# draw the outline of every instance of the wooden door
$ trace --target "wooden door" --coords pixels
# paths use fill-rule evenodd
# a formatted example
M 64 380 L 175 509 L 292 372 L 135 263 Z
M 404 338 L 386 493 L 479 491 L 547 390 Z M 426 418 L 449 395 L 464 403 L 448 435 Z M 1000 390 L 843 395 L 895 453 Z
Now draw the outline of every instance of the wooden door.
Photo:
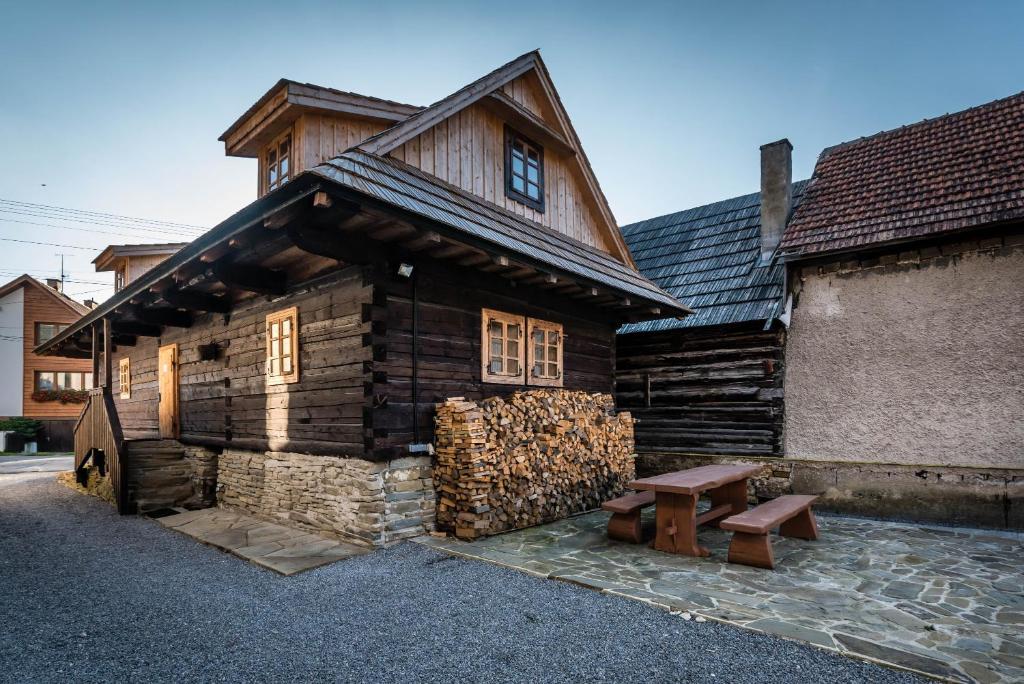
M 158 365 L 159 371 L 159 429 L 161 438 L 177 439 L 179 432 L 179 411 L 178 348 L 177 343 L 159 347 Z

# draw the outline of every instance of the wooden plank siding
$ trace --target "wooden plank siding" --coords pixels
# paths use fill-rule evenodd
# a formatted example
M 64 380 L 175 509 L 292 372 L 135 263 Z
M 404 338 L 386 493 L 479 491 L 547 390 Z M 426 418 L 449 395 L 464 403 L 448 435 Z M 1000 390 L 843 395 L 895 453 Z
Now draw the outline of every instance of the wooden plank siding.
M 180 442 L 252 449 L 360 455 L 364 449 L 362 423 L 364 377 L 371 354 L 365 338 L 370 326 L 364 319 L 364 304 L 370 303 L 371 291 L 364 283 L 362 267 L 347 267 L 320 283 L 270 301 L 262 297 L 246 299 L 228 316 L 209 314 L 198 317 L 191 329 L 165 328 L 161 338 L 140 338 L 137 347 L 120 347 L 115 353 L 114 362 L 127 355 L 131 360 L 131 398 L 121 398 L 117 381 L 113 392 L 127 437 L 154 436 L 158 429 L 157 347 L 173 343 L 179 344 L 180 406 Z M 298 383 L 267 386 L 265 378 L 266 348 L 265 315 L 292 306 L 298 307 L 301 369 Z M 215 343 L 221 348 L 216 359 L 201 360 L 199 346 Z
M 439 264 L 417 264 L 419 321 L 417 360 L 419 442 L 433 441 L 434 404 L 459 395 L 471 400 L 508 395 L 527 386 L 481 382 L 481 310 L 487 308 L 563 324 L 564 328 L 564 388 L 611 393 L 615 343 L 614 326 L 578 306 L 574 311 L 565 299 L 522 287 L 511 287 L 507 282 Z M 372 394 L 376 402 L 370 418 L 375 452 L 388 453 L 414 441 L 412 410 L 413 325 L 412 287 L 409 281 L 379 273 L 375 282 L 374 315 L 375 338 Z
M 595 213 L 588 204 L 583 184 L 566 156 L 555 149 L 544 148 L 544 178 L 545 210 L 541 212 L 506 196 L 504 161 L 505 121 L 479 103 L 461 110 L 393 151 L 390 155 L 438 178 L 521 216 L 604 251 L 611 251 L 600 234 Z M 540 103 L 540 99 L 523 77 L 505 85 L 504 93 L 540 116 L 551 116 Z
M 82 404 L 63 404 L 58 401 L 48 402 L 37 402 L 32 399 L 34 388 L 34 376 L 36 371 L 73 372 L 92 372 L 91 360 L 49 356 L 42 357 L 34 354 L 32 350 L 36 347 L 35 328 L 36 322 L 71 324 L 81 316 L 68 306 L 62 304 L 59 300 L 36 287 L 24 286 L 24 320 L 23 335 L 24 358 L 23 389 L 24 395 L 22 416 L 40 419 L 73 419 L 78 417 L 82 410 Z
M 306 113 L 299 117 L 294 124 L 293 133 L 294 156 L 293 161 L 294 167 L 293 176 L 299 172 L 313 167 L 338 155 L 362 141 L 388 127 L 387 122 L 377 121 L 319 113 Z
M 631 411 L 638 420 L 635 430 L 637 450 L 650 452 L 779 456 L 782 452 L 784 328 L 763 331 L 761 323 L 736 325 L 620 335 L 617 341 L 616 378 L 616 397 L 619 408 Z

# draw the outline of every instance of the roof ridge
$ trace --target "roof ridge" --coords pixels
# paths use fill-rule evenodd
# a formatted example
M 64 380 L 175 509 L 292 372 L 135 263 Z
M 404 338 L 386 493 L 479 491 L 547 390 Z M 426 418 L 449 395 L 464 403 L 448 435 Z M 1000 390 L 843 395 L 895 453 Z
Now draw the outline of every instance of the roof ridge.
M 873 141 L 888 135 L 901 133 L 911 129 L 942 122 L 979 111 L 990 107 L 994 108 L 1010 102 L 1016 98 L 1024 98 L 1024 91 L 1020 91 L 1014 94 L 964 109 L 939 115 L 889 129 L 882 130 L 872 134 L 841 142 L 824 148 L 820 154 L 819 159 L 840 149 L 844 149 L 868 141 Z

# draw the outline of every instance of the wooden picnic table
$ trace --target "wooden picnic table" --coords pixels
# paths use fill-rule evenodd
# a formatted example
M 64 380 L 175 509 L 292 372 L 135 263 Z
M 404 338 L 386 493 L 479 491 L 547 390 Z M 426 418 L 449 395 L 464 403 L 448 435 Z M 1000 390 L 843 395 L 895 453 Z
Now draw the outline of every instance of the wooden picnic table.
M 714 524 L 728 516 L 747 511 L 747 480 L 761 469 L 757 466 L 733 465 L 709 465 L 631 481 L 628 486 L 637 490 L 655 492 L 656 532 L 653 548 L 666 552 L 702 557 L 709 556 L 709 551 L 697 544 L 697 526 L 707 524 Z M 708 492 L 711 499 L 711 509 L 697 515 L 697 502 L 703 492 Z

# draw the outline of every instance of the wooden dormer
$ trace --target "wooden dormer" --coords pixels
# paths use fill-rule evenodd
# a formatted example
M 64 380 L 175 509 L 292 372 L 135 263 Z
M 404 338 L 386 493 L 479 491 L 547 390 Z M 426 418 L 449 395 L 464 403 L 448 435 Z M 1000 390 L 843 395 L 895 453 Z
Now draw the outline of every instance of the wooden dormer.
M 343 152 L 367 138 L 420 111 L 420 107 L 283 79 L 277 83 L 218 138 L 224 142 L 227 156 L 258 158 L 258 195 L 262 196 L 304 171 Z
M 116 293 L 133 281 L 183 248 L 188 243 L 160 243 L 156 244 L 140 244 L 108 245 L 93 261 L 96 272 L 114 271 L 114 289 Z

